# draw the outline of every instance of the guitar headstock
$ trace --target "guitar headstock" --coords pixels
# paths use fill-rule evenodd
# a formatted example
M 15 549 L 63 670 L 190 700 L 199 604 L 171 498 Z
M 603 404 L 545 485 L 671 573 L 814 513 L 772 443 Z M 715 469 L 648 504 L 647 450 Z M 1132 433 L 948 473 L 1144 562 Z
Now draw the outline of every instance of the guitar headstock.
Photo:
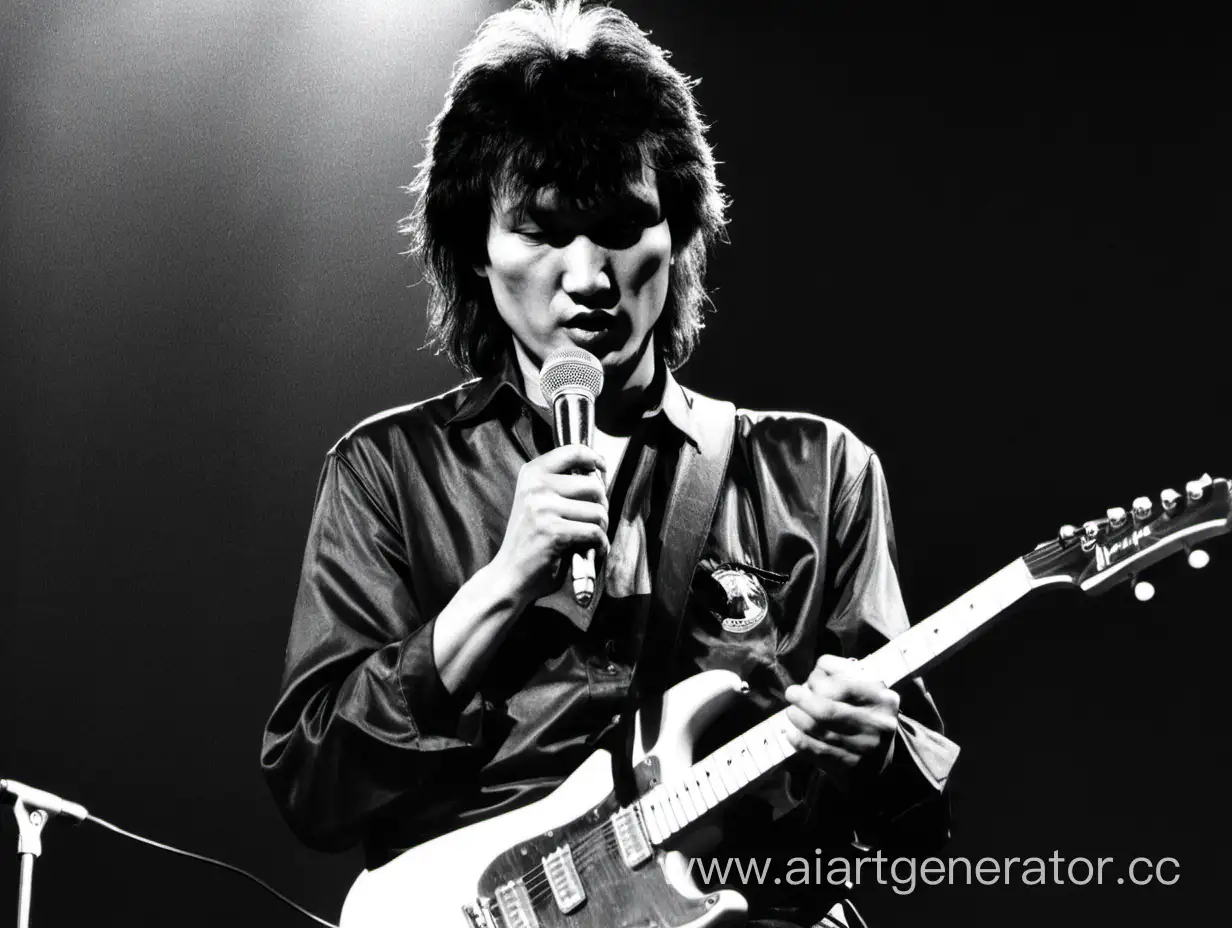
M 1232 501 L 1229 480 L 1206 475 L 1187 484 L 1183 494 L 1166 488 L 1156 502 L 1144 496 L 1136 499 L 1130 512 L 1120 508 L 1109 509 L 1105 518 L 1089 521 L 1079 527 L 1064 525 L 1055 540 L 1041 544 L 1023 559 L 1037 585 L 1068 584 L 1092 594 L 1102 593 L 1118 582 L 1131 578 L 1148 566 L 1178 551 L 1189 551 L 1190 565 L 1202 568 L 1210 558 L 1196 546 L 1200 541 L 1232 531 Z M 1149 599 L 1154 590 L 1144 581 L 1134 589 L 1140 599 Z

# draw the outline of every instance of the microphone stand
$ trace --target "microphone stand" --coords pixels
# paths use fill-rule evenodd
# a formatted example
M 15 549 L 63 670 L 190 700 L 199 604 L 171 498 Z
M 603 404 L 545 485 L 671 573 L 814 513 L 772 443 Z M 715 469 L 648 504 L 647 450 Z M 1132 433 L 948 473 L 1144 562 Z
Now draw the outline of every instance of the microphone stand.
M 39 789 L 9 779 L 0 779 L 0 794 L 7 802 L 11 796 L 18 827 L 18 852 L 20 859 L 20 877 L 17 928 L 29 928 L 34 862 L 42 853 L 41 834 L 48 820 L 55 815 L 65 815 L 79 823 L 90 816 L 85 807 Z
M 31 808 L 21 797 L 14 800 L 14 812 L 18 826 L 18 852 L 20 859 L 20 875 L 18 905 L 18 928 L 28 928 L 30 915 L 34 864 L 36 858 L 42 854 L 41 832 L 50 816 L 46 811 L 38 808 Z

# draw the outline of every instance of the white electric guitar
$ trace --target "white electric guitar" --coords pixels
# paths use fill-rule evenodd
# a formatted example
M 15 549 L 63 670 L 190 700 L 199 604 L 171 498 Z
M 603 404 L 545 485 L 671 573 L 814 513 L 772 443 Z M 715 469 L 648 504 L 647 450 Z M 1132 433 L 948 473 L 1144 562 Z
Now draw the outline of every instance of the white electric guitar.
M 703 894 L 692 881 L 681 843 L 705 832 L 721 805 L 796 753 L 784 736 L 790 724 L 783 709 L 700 760 L 693 760 L 693 744 L 711 721 L 746 690 L 741 680 L 729 671 L 713 670 L 684 680 L 636 715 L 633 756 L 640 798 L 623 807 L 614 798 L 611 754 L 598 750 L 551 794 L 535 803 L 434 839 L 359 877 L 347 897 L 341 917 L 342 928 L 684 928 L 745 925 L 747 908 L 743 896 L 731 890 Z M 1144 496 L 1130 510 L 1109 509 L 1106 518 L 1060 529 L 1058 537 L 1004 567 L 949 606 L 917 624 L 861 662 L 889 687 L 920 673 L 959 648 L 1011 604 L 1038 588 L 1065 584 L 1095 595 L 1129 578 L 1139 599 L 1148 599 L 1153 589 L 1136 576 L 1143 568 L 1179 550 L 1188 550 L 1191 566 L 1204 567 L 1209 557 L 1195 544 L 1232 529 L 1229 481 L 1205 476 L 1188 484 L 1184 494 L 1165 489 L 1157 507 Z

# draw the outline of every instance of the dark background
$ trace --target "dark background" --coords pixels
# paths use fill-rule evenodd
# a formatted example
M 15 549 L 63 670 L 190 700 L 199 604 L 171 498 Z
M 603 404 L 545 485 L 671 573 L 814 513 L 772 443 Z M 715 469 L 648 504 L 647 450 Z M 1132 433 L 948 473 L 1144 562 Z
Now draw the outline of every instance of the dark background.
M 258 769 L 259 734 L 275 693 L 315 482 L 326 448 L 361 417 L 450 388 L 459 378 L 422 344 L 424 291 L 395 231 L 429 120 L 440 104 L 453 58 L 492 2 L 13 2 L 0 8 L 0 261 L 4 430 L 0 602 L 0 774 L 66 795 L 120 826 L 250 868 L 317 912 L 333 919 L 360 862 L 299 848 L 267 794 Z M 685 383 L 752 407 L 798 407 L 843 420 L 882 454 L 893 495 L 905 594 L 914 616 L 926 616 L 1057 529 L 1206 472 L 1229 477 L 1227 253 L 1228 35 L 1172 6 L 1087 6 L 1058 18 L 973 8 L 759 2 L 624 5 L 695 76 L 732 204 L 730 239 L 711 263 L 715 307 L 701 351 L 679 374 Z M 1227 877 L 1223 708 L 1229 546 L 1221 541 L 1201 574 L 1176 559 L 1156 570 L 1157 599 L 1140 606 L 1122 586 L 1103 598 L 1043 594 L 929 678 L 962 756 L 954 781 L 955 856 L 1176 857 L 1181 879 L 1174 887 L 980 885 L 862 893 L 872 925 L 1153 925 L 1197 912 Z M 36 873 L 34 923 L 310 924 L 239 878 L 143 848 L 94 827 L 52 822 Z M 0 910 L 9 918 L 17 895 L 16 827 L 0 813 Z

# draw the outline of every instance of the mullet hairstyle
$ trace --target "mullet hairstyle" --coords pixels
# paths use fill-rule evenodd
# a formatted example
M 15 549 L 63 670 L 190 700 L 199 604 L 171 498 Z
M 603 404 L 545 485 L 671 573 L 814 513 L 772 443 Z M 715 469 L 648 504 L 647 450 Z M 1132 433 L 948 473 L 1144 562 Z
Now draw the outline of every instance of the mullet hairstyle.
M 649 166 L 657 177 L 661 205 L 671 233 L 674 257 L 664 309 L 655 328 L 656 348 L 670 369 L 681 366 L 696 346 L 703 324 L 701 307 L 706 298 L 703 282 L 708 250 L 723 235 L 725 200 L 692 91 L 695 84 L 667 62 L 668 53 L 654 44 L 625 13 L 606 7 L 581 8 L 577 0 L 556 4 L 525 0 L 513 9 L 488 17 L 458 59 L 443 108 L 430 127 L 424 159 L 408 191 L 417 197 L 415 208 L 399 228 L 413 239 L 410 253 L 419 255 L 430 287 L 428 343 L 467 373 L 484 377 L 498 369 L 509 344 L 507 327 L 497 313 L 489 283 L 474 270 L 489 263 L 486 244 L 494 203 L 506 196 L 521 209 L 539 187 L 552 187 L 582 207 L 619 194 Z

